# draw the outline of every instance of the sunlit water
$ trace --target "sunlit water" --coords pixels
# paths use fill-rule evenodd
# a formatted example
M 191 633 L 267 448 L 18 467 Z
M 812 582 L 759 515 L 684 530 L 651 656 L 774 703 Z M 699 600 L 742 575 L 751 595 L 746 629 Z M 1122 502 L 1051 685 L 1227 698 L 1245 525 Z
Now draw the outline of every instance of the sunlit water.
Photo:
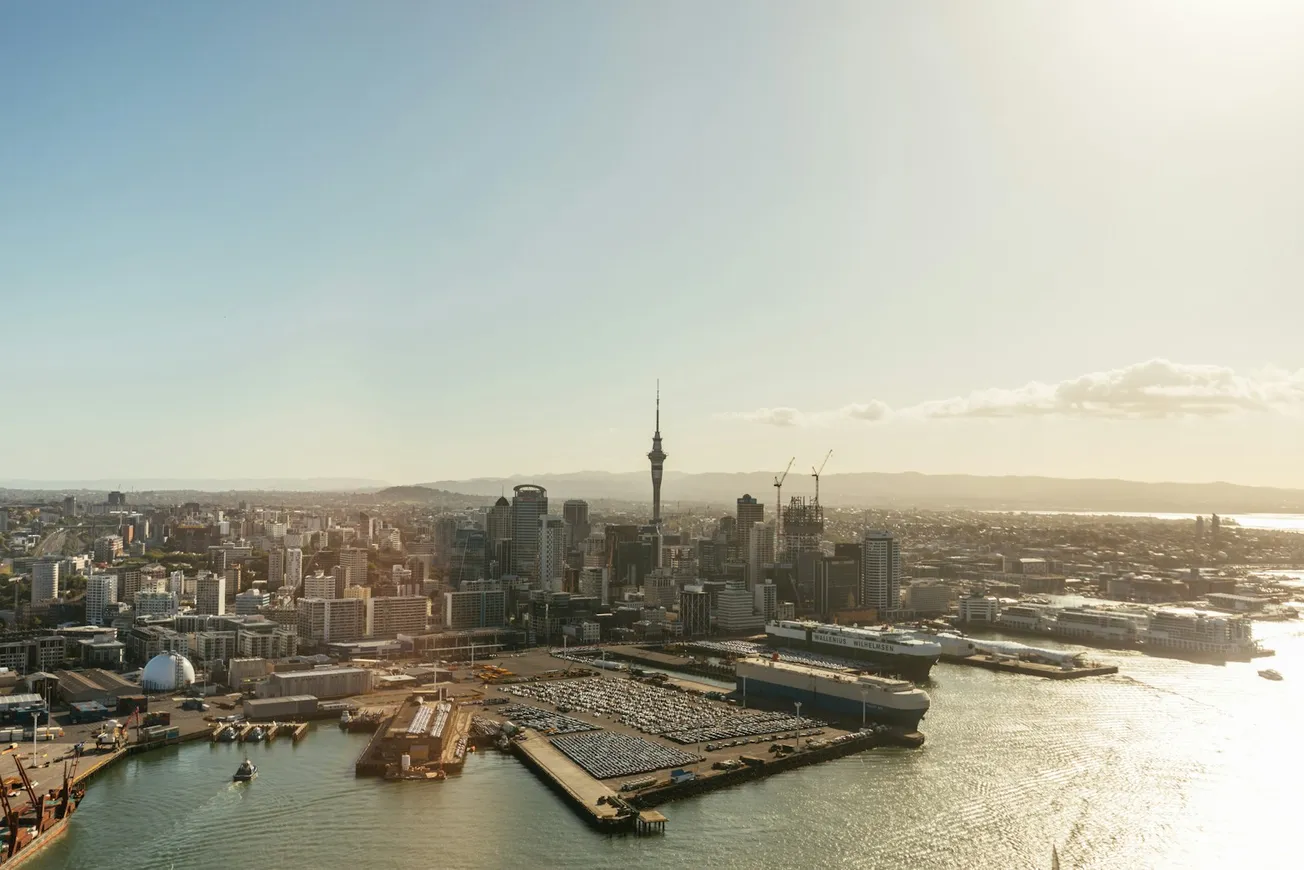
M 1057 683 L 945 664 L 934 669 L 933 708 L 924 724 L 929 743 L 920 751 L 873 751 L 665 807 L 671 823 L 664 839 L 596 835 L 516 760 L 493 752 L 474 756 L 463 776 L 444 783 L 391 784 L 353 778 L 352 764 L 365 739 L 321 725 L 297 747 L 285 742 L 250 749 L 261 770 L 252 786 L 228 782 L 245 749 L 199 743 L 130 759 L 96 779 L 66 838 L 32 867 L 232 868 L 241 867 L 668 867 L 1046 868 L 1055 843 L 1067 868 L 1293 868 L 1301 866 L 1297 830 L 1302 765 L 1297 736 L 1304 719 L 1304 624 L 1259 625 L 1259 635 L 1280 653 L 1276 658 L 1221 666 L 1092 650 L 1089 657 L 1121 666 L 1120 676 Z M 1274 684 L 1255 675 L 1264 666 L 1281 670 L 1287 680 Z
M 1249 513 L 1245 514 L 1220 514 L 1220 519 L 1233 522 L 1242 527 L 1252 529 L 1304 532 L 1304 514 L 1262 513 Z M 1056 515 L 1106 517 L 1141 518 L 1168 520 L 1194 520 L 1197 515 L 1188 513 L 1098 511 L 984 511 L 988 513 L 1014 513 L 1051 516 Z

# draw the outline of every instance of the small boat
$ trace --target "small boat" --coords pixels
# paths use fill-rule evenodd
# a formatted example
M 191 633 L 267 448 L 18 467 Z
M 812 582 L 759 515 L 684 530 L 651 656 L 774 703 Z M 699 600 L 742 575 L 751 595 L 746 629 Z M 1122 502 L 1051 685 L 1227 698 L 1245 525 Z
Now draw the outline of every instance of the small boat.
M 219 732 L 218 739 L 221 742 L 234 742 L 237 737 L 236 729 L 232 726 L 228 725 Z
M 1284 679 L 1282 675 L 1277 671 L 1272 669 L 1258 670 L 1258 675 L 1263 678 L 1274 681 L 1280 681 Z
M 262 726 L 254 726 L 246 735 L 246 741 L 255 743 L 263 741 L 266 736 L 266 732 Z
M 347 729 L 353 718 L 352 714 L 347 709 L 341 713 L 339 724 L 342 729 Z
M 232 778 L 234 782 L 251 782 L 257 775 L 257 766 L 250 760 L 247 757 L 241 764 Z

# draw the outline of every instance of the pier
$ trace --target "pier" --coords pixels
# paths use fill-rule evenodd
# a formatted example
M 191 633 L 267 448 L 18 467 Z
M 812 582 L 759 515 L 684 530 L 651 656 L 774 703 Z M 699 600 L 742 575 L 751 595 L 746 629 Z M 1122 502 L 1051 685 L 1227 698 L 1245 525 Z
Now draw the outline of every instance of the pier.
M 993 671 L 1035 676 L 1053 680 L 1068 680 L 1115 674 L 1119 673 L 1119 667 L 1112 665 L 1091 665 L 1066 667 L 985 654 L 964 657 L 954 657 L 944 656 L 942 660 L 948 663 L 981 668 Z
M 512 742 L 512 752 L 545 780 L 547 784 L 560 794 L 596 828 L 608 831 L 635 829 L 638 813 L 614 791 L 602 782 L 593 778 L 549 743 L 546 738 L 533 731 L 527 731 L 527 739 Z M 665 819 L 662 815 L 660 823 L 663 832 Z

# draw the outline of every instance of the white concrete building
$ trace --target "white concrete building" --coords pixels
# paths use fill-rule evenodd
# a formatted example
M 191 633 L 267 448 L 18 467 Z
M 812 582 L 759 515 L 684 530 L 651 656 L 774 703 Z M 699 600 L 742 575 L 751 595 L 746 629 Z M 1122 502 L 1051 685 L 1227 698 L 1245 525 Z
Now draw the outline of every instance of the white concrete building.
M 752 592 L 745 588 L 731 587 L 719 592 L 717 602 L 717 623 L 721 632 L 733 634 L 762 631 L 764 627 L 764 619 L 754 613 L 754 601 Z
M 196 598 L 195 611 L 200 614 L 217 615 L 224 615 L 226 611 L 226 598 L 225 594 L 226 584 L 225 577 L 205 571 L 200 573 L 196 579 Z
M 85 600 L 87 622 L 96 625 L 103 625 L 105 609 L 111 604 L 117 604 L 117 575 L 112 573 L 93 573 L 87 579 L 87 588 Z
M 959 598 L 958 605 L 958 619 L 963 622 L 978 622 L 995 623 L 1000 615 L 999 600 L 993 596 L 967 596 Z
M 303 579 L 303 588 L 301 597 L 306 598 L 335 599 L 336 595 L 336 578 L 332 575 L 326 575 L 320 570 Z
M 169 592 L 153 591 L 138 591 L 135 597 L 135 612 L 137 617 L 170 617 L 175 616 L 178 610 L 178 601 L 176 596 Z
M 873 530 L 865 532 L 862 541 L 861 574 L 861 607 L 876 609 L 882 619 L 900 609 L 901 558 L 899 541 L 891 532 Z
M 38 608 L 46 606 L 59 595 L 60 560 L 56 559 L 41 559 L 33 563 L 31 571 L 31 606 Z

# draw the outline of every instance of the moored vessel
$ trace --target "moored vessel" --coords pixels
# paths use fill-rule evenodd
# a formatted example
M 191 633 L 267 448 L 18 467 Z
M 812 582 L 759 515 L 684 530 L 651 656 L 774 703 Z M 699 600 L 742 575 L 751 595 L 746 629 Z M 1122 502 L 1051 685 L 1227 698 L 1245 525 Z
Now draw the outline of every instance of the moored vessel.
M 14 760 L 29 801 L 26 806 L 14 806 L 4 789 L 0 789 L 0 803 L 4 811 L 6 839 L 0 850 L 0 867 L 7 868 L 20 866 L 65 832 L 67 823 L 84 794 L 84 788 L 76 784 L 76 759 L 65 769 L 61 787 L 38 795 L 25 769 L 15 755 Z
M 931 705 L 929 695 L 908 681 L 891 679 L 856 672 L 848 668 L 836 669 L 770 659 L 746 658 L 735 662 L 737 690 L 750 698 L 758 696 L 788 701 L 798 701 L 814 710 L 822 710 L 914 731 Z
M 916 638 L 908 632 L 891 629 L 864 628 L 795 620 L 775 620 L 766 625 L 766 641 L 773 646 L 806 649 L 845 659 L 865 661 L 881 672 L 917 682 L 927 681 L 932 667 L 941 656 L 942 646 L 935 641 Z

